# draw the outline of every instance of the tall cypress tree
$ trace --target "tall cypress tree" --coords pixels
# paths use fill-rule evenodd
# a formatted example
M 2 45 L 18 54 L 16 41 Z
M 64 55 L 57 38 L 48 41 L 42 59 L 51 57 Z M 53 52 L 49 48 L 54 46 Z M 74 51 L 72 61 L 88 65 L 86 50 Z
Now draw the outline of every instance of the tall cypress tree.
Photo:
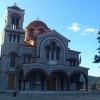
M 94 61 L 92 62 L 96 63 L 100 63 L 100 45 L 99 48 L 97 48 L 99 54 L 94 56 Z M 97 39 L 100 44 L 100 29 L 97 34 L 99 35 L 97 38 Z

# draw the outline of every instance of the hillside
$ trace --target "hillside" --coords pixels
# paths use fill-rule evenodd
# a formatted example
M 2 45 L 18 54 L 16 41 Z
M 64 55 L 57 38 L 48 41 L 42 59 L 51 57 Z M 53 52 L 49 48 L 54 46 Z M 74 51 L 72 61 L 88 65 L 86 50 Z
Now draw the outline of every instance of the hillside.
M 99 77 L 91 76 L 89 74 L 88 79 L 88 81 L 89 83 L 97 79 Z M 82 75 L 80 78 L 81 79 L 79 80 L 84 82 L 84 77 Z
M 100 77 L 98 77 L 98 78 L 88 84 L 88 88 L 92 90 L 100 90 Z

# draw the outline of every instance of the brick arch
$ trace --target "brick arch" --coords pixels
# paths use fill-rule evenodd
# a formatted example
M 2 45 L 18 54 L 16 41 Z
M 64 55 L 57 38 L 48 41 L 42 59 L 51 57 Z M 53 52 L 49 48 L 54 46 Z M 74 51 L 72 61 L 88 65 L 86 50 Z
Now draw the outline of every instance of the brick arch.
M 68 74 L 63 70 L 57 69 L 53 71 L 52 71 L 49 76 L 49 80 L 50 78 L 54 73 L 59 72 L 63 73 L 66 77 L 67 79 L 67 83 L 69 81 Z
M 46 51 L 46 48 L 50 48 L 50 45 L 46 45 L 45 48 Z
M 58 48 L 61 52 L 61 47 L 59 46 L 55 47 Z
M 32 27 L 36 32 L 36 27 L 32 26 L 28 27 L 26 27 L 27 31 L 29 31 Z
M 37 30 L 33 27 L 32 27 L 28 29 L 28 34 L 30 39 L 31 38 L 35 35 L 34 32 L 35 31 Z
M 57 47 L 57 43 L 54 41 L 50 41 L 50 47 L 53 43 L 55 45 L 55 49 Z
M 88 79 L 85 73 L 81 71 L 74 71 L 74 73 L 73 71 L 69 77 L 69 82 L 72 76 L 73 75 L 79 73 L 83 75 L 85 79 L 85 82 L 88 83 Z
M 42 28 L 42 30 L 43 28 L 46 33 L 46 30 L 43 26 L 39 26 L 38 28 L 37 26 L 37 31 Z
M 45 33 L 45 30 L 43 28 L 39 28 L 38 30 L 40 35 L 41 34 Z
M 31 72 L 38 71 L 42 72 L 46 77 L 48 81 L 48 75 L 46 71 L 40 68 L 34 68 L 30 70 L 26 73 L 24 80 L 28 80 L 27 79 L 28 76 Z
M 12 54 L 16 54 L 14 55 L 18 57 L 18 55 L 15 51 L 11 51 L 9 54 L 10 57 Z
M 13 17 L 21 19 L 21 16 L 17 13 L 13 13 L 9 16 L 12 17 Z

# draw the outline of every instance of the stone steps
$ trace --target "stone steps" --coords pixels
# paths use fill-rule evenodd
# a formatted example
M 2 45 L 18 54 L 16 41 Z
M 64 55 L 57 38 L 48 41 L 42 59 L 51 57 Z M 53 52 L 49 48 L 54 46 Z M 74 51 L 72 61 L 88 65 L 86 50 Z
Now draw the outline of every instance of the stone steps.
M 87 91 L 17 91 L 18 94 L 100 94 L 100 91 L 98 90 L 91 90 Z

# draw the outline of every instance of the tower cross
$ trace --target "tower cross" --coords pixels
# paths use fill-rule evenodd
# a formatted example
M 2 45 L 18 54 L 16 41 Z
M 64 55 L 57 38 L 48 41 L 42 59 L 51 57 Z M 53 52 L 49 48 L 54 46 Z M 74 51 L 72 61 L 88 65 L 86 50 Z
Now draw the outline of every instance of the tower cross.
M 15 1 L 14 6 L 16 6 L 17 5 Z

